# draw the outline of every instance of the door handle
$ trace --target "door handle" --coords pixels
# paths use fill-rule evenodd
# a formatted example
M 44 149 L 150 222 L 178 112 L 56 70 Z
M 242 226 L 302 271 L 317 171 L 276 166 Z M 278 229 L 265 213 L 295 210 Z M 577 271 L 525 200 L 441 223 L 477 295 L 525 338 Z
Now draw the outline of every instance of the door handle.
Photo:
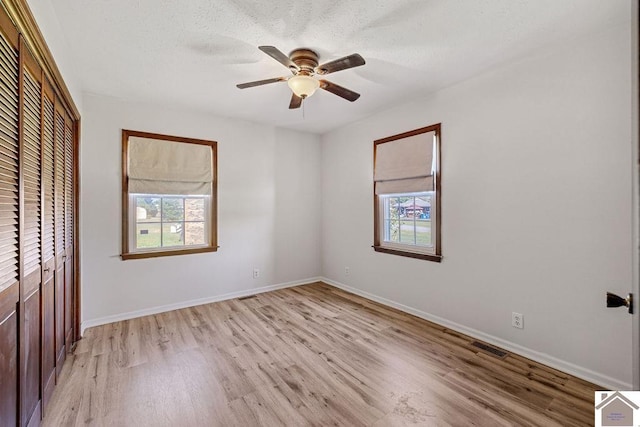
M 46 269 L 45 267 L 43 271 L 45 272 L 49 272 L 50 270 L 50 269 L 48 266 Z
M 628 308 L 628 313 L 633 315 L 633 297 L 632 293 L 628 294 L 626 298 L 623 298 L 613 293 L 607 292 L 606 297 L 607 307 L 610 308 L 615 307 L 619 307 L 623 306 Z

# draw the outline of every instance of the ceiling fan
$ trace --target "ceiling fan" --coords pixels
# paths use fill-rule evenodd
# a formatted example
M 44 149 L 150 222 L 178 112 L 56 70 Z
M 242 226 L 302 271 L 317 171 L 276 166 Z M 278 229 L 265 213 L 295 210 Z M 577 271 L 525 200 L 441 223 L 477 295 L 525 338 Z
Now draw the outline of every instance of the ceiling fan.
M 357 53 L 319 65 L 317 53 L 309 49 L 302 48 L 294 50 L 287 56 L 275 47 L 271 46 L 259 46 L 259 49 L 279 62 L 289 69 L 293 75 L 289 77 L 280 77 L 250 82 L 236 85 L 239 89 L 243 89 L 278 82 L 287 81 L 288 85 L 293 92 L 289 107 L 291 109 L 299 108 L 303 100 L 313 95 L 318 87 L 352 102 L 359 98 L 360 94 L 326 80 L 313 78 L 314 75 L 323 76 L 335 72 L 364 65 L 366 61 Z

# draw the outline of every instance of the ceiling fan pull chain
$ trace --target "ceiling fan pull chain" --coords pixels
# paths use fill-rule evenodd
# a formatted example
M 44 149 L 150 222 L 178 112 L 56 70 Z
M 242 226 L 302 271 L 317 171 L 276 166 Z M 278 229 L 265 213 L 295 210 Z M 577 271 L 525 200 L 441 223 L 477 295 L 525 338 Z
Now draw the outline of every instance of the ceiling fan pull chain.
M 305 98 L 303 98 L 301 104 L 302 102 L 302 115 L 304 121 L 305 118 Z

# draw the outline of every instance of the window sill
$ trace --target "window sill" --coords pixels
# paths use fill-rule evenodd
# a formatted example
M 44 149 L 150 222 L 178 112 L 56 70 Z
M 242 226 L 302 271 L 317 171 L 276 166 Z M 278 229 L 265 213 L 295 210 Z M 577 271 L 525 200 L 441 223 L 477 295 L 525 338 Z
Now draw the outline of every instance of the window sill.
M 414 252 L 404 251 L 396 249 L 393 249 L 381 246 L 372 246 L 375 251 L 378 252 L 407 257 L 418 259 L 441 263 L 443 257 L 441 255 L 427 254 Z
M 201 253 L 216 252 L 219 246 L 212 247 L 211 245 L 206 247 L 202 247 L 176 250 L 156 251 L 142 252 L 128 253 L 124 253 L 120 255 L 122 260 L 141 259 L 159 257 L 182 255 L 194 254 Z

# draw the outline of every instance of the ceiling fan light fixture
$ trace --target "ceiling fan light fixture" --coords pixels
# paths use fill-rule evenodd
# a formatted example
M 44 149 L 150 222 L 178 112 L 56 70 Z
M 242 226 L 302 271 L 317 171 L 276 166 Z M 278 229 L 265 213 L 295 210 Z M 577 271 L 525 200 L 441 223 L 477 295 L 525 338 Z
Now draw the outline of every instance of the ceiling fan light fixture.
M 313 95 L 320 85 L 319 81 L 309 76 L 303 75 L 295 75 L 288 79 L 287 83 L 290 88 L 293 92 L 295 94 L 301 98 L 305 99 Z

